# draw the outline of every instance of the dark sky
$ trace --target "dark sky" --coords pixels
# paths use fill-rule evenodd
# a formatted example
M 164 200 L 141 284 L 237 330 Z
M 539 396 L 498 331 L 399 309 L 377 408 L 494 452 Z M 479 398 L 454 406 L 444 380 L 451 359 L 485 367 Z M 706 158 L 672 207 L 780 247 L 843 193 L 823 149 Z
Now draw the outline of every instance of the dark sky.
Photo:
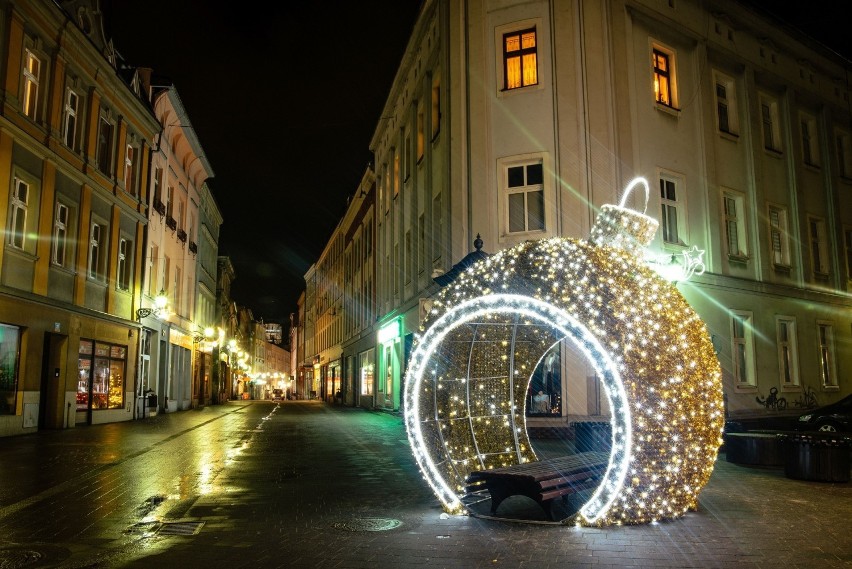
M 104 0 L 108 31 L 116 48 L 131 66 L 151 67 L 176 86 L 216 177 L 209 181 L 224 218 L 220 239 L 220 254 L 229 256 L 236 269 L 233 298 L 266 321 L 286 323 L 304 286 L 303 274 L 317 258 L 345 210 L 347 197 L 353 194 L 371 157 L 368 146 L 421 4 L 421 0 L 302 1 L 240 2 L 172 0 Z M 761 6 L 842 54 L 850 55 L 850 32 L 841 30 L 847 21 L 841 14 L 843 3 L 826 0 L 812 0 L 806 4 L 766 0 L 749 0 L 745 3 Z
M 256 318 L 286 324 L 304 285 L 303 275 L 318 257 L 345 210 L 348 196 L 353 195 L 371 158 L 369 144 L 420 7 L 420 0 L 303 1 L 239 2 L 172 0 L 103 0 L 108 35 L 129 66 L 149 67 L 175 85 L 215 175 L 209 182 L 224 218 L 220 238 L 220 255 L 229 255 L 235 267 L 234 301 L 251 308 Z

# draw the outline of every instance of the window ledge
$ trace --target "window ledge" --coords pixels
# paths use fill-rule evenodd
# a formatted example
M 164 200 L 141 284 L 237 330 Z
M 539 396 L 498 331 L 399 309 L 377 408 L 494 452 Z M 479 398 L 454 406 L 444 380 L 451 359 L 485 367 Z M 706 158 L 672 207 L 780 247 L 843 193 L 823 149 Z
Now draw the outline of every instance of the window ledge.
M 839 180 L 844 183 L 848 184 L 852 184 L 852 175 L 846 174 L 840 174 L 839 176 Z
M 776 273 L 782 274 L 788 276 L 792 273 L 792 266 L 788 265 L 773 263 L 773 268 Z
M 830 277 L 829 273 L 825 272 L 818 271 L 814 271 L 813 275 L 815 281 L 826 282 L 828 282 Z
M 739 142 L 739 135 L 733 132 L 719 130 L 718 133 L 721 138 L 734 142 Z
M 675 107 L 666 105 L 662 103 L 655 102 L 655 106 L 656 110 L 670 115 L 676 118 L 679 118 L 681 110 Z
M 764 147 L 764 149 L 763 149 L 766 154 L 775 158 L 780 159 L 783 157 L 783 151 L 774 148 Z
M 797 383 L 788 383 L 781 385 L 781 392 L 788 393 L 802 393 L 802 386 Z
M 9 244 L 7 243 L 5 246 L 5 252 L 19 257 L 34 262 L 38 261 L 39 257 L 25 250 Z
M 744 266 L 747 265 L 750 259 L 747 255 L 728 254 L 728 258 L 729 262 L 735 264 Z
M 837 385 L 827 385 L 823 384 L 821 388 L 825 391 L 839 391 L 840 389 L 841 388 Z
M 805 169 L 810 170 L 814 172 L 820 172 L 822 167 L 818 164 L 805 162 L 803 160 L 803 165 Z
M 749 384 L 742 383 L 735 386 L 735 392 L 740 393 L 757 393 L 757 386 Z

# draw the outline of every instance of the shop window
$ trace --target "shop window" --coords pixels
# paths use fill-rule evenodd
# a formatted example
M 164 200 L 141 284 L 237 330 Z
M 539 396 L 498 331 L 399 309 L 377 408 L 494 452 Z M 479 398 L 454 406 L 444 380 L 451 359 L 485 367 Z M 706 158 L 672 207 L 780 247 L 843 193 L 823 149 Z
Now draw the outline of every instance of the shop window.
M 126 346 L 97 342 L 87 339 L 81 339 L 78 354 L 78 377 L 76 401 L 76 407 L 77 411 L 113 409 L 120 409 L 124 408 L 125 388 L 125 376 L 127 352 Z
M 17 409 L 21 330 L 18 327 L 0 323 L 0 415 L 15 415 Z

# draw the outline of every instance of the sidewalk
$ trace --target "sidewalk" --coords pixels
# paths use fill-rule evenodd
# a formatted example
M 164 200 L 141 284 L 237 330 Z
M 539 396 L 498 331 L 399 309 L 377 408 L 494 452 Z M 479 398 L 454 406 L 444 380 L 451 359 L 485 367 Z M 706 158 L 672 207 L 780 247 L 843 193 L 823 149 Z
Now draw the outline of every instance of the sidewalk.
M 444 514 L 418 470 L 410 452 L 401 417 L 316 402 L 239 402 L 160 416 L 148 422 L 74 429 L 3 440 L 0 456 L 0 567 L 129 567 L 386 568 L 409 567 L 450 568 L 679 567 L 852 568 L 852 485 L 788 480 L 781 469 L 741 467 L 727 462 L 723 454 L 700 498 L 699 510 L 672 522 L 627 527 L 578 528 L 530 520 L 524 523 Z M 124 505 L 109 515 L 103 527 L 92 521 L 96 511 L 82 516 L 69 506 L 57 506 L 102 491 L 105 478 L 121 473 Z M 49 542 L 70 552 L 60 563 L 33 565 L 16 564 L 3 559 L 13 540 L 22 545 L 22 535 L 37 536 L 45 551 Z M 167 478 L 172 495 L 162 495 L 163 504 L 151 504 L 144 518 L 138 513 L 153 490 L 129 491 L 145 480 L 132 478 L 140 469 L 143 476 Z M 38 456 L 43 472 L 27 482 L 18 480 L 19 467 Z M 54 525 L 55 543 L 42 538 L 36 527 Z M 80 524 L 78 537 L 64 538 L 60 526 Z M 182 535 L 165 534 L 163 527 L 188 530 Z M 103 449 L 109 440 L 109 456 L 89 448 Z M 39 508 L 52 508 L 54 515 L 45 517 Z M 132 525 L 134 517 L 156 520 Z M 70 482 L 50 481 L 54 473 Z M 4 485 L 11 481 L 15 496 Z M 63 511 L 78 518 L 61 518 Z M 95 564 L 90 556 L 100 550 Z

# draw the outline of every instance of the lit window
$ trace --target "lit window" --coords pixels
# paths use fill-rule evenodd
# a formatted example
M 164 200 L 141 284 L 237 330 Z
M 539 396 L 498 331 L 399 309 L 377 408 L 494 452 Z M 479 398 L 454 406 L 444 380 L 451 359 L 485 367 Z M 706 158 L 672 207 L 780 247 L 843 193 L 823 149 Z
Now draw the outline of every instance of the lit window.
M 0 369 L 0 415 L 16 415 L 18 406 L 18 384 L 20 343 L 21 333 L 18 327 L 4 324 L 0 324 L 0 361 L 2 365 Z
M 63 134 L 63 141 L 65 145 L 72 150 L 76 150 L 76 144 L 79 104 L 79 97 L 74 90 L 68 89 L 66 95 L 64 111 Z
M 416 161 L 419 163 L 424 156 L 425 148 L 425 122 L 423 104 L 419 103 L 417 111 L 416 128 L 417 128 L 416 139 Z
M 838 385 L 834 366 L 835 352 L 834 354 L 833 324 L 824 322 L 818 322 L 817 327 L 820 358 L 820 374 L 823 387 L 837 387 Z
M 718 128 L 720 132 L 731 134 L 736 134 L 738 131 L 738 117 L 737 113 L 735 84 L 732 78 L 716 73 L 715 76 L 715 84 Z
M 543 165 L 541 160 L 533 163 L 509 166 L 505 169 L 506 177 L 507 215 L 507 225 L 508 233 L 521 233 L 535 231 L 544 231 L 545 225 L 543 171 Z
M 723 192 L 726 239 L 728 255 L 732 257 L 746 258 L 748 254 L 746 239 L 746 230 L 745 217 L 744 198 L 742 194 L 730 191 Z
M 821 219 L 814 217 L 809 217 L 808 222 L 811 260 L 812 264 L 813 272 L 820 275 L 825 275 L 829 272 L 827 252 L 827 242 L 825 228 L 825 222 Z
M 654 83 L 655 99 L 657 103 L 670 107 L 674 107 L 672 88 L 671 55 L 656 48 L 652 50 Z
M 10 203 L 10 226 L 8 242 L 11 246 L 21 249 L 25 247 L 26 236 L 28 205 L 30 190 L 29 184 L 16 177 L 13 182 L 13 188 Z
M 797 346 L 796 325 L 795 319 L 791 317 L 781 316 L 776 316 L 776 329 L 779 363 L 780 380 L 782 385 L 788 386 L 799 385 L 798 354 Z
M 65 266 L 68 231 L 69 212 L 68 207 L 60 203 L 57 203 L 54 226 L 53 253 L 53 263 L 60 266 Z
M 25 63 L 23 73 L 23 111 L 26 116 L 33 120 L 37 120 L 40 73 L 41 65 L 40 59 L 33 54 L 30 50 L 25 50 Z
M 734 377 L 737 385 L 743 387 L 755 387 L 753 331 L 753 313 L 747 312 L 731 311 L 732 360 Z
M 393 163 L 393 197 L 395 198 L 398 196 L 400 187 L 400 153 L 396 149 L 392 149 Z
M 775 206 L 769 206 L 770 239 L 772 259 L 774 265 L 784 267 L 790 267 L 789 240 L 789 236 L 787 226 L 787 213 L 785 209 Z
M 813 116 L 803 115 L 801 119 L 801 130 L 802 144 L 803 162 L 808 165 L 815 166 L 819 166 L 819 158 L 818 137 L 816 121 Z
M 780 151 L 781 147 L 777 101 L 762 96 L 760 102 L 764 149 Z
M 431 135 L 433 142 L 440 132 L 441 116 L 441 93 L 439 72 L 436 71 L 435 75 L 433 77 L 431 93 Z
M 408 181 L 410 177 L 411 171 L 411 139 L 410 135 L 407 129 L 404 133 L 404 152 L 403 159 L 404 181 Z
M 504 89 L 508 90 L 538 84 L 537 71 L 537 53 L 536 30 L 532 28 L 526 30 L 504 34 L 503 41 L 504 83 Z
M 89 255 L 88 274 L 90 278 L 101 278 L 103 274 L 101 269 L 102 265 L 103 235 L 103 226 L 97 223 L 93 223 L 91 229 L 89 251 Z
M 683 225 L 683 200 L 680 190 L 681 180 L 672 176 L 666 175 L 661 175 L 659 180 L 661 204 L 661 213 L 660 226 L 662 230 L 662 235 L 664 243 L 680 244 L 684 244 L 683 237 L 684 232 Z

